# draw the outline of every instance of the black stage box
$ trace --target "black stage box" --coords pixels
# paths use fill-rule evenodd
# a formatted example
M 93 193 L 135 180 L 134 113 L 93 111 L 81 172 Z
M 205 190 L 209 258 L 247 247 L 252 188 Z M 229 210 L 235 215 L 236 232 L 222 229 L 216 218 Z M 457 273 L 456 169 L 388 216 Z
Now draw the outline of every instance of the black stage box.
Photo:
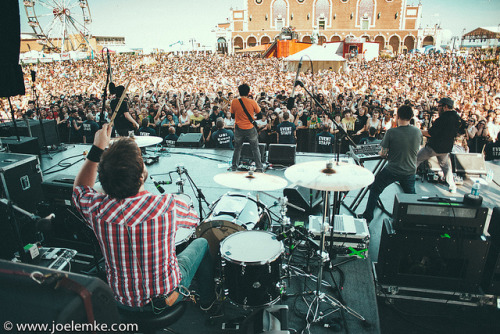
M 72 198 L 74 179 L 75 181 L 75 176 L 63 174 L 59 174 L 45 180 L 42 184 L 42 190 L 44 201 L 58 205 L 67 206 L 72 206 L 71 198 Z
M 490 245 L 490 241 L 483 238 L 474 236 L 470 238 L 463 237 L 460 233 L 453 234 L 434 232 L 394 231 L 391 220 L 385 218 L 381 237 L 377 268 L 377 276 L 381 284 L 451 291 L 458 291 L 472 293 L 479 293 L 485 267 L 486 259 Z
M 41 190 L 42 176 L 37 155 L 32 155 L 9 153 L 0 153 L 0 175 L 2 186 L 0 190 L 0 196 L 11 200 L 16 206 L 35 214 L 37 204 L 42 200 L 42 188 Z
M 28 128 L 28 124 L 23 120 L 16 121 L 19 136 L 29 137 L 31 132 L 31 137 L 36 137 L 40 139 L 38 141 L 40 148 L 43 148 L 44 144 L 41 128 L 39 120 L 29 120 L 29 130 Z M 46 141 L 46 146 L 58 145 L 60 144 L 60 140 L 57 129 L 57 125 L 55 120 L 42 120 Z M 7 122 L 3 124 L 0 132 L 0 136 L 6 137 L 11 136 L 16 136 L 15 130 L 13 122 Z
M 181 134 L 176 143 L 176 147 L 201 147 L 202 145 L 202 134 L 200 133 L 185 133 Z
M 40 148 L 39 141 L 37 137 L 28 137 L 20 136 L 18 141 L 16 136 L 0 138 L 0 142 L 2 146 L 6 146 L 11 153 L 16 153 L 31 154 L 40 156 Z
M 253 160 L 253 155 L 249 143 L 245 142 L 242 146 L 240 158 L 241 159 Z M 264 163 L 266 160 L 266 144 L 264 143 L 259 143 L 259 150 L 261 158 L 261 162 Z
M 96 324 L 107 324 L 109 329 L 112 324 L 120 323 L 115 299 L 109 286 L 98 278 L 65 272 L 63 275 L 58 271 L 37 266 L 16 263 L 0 260 L 0 313 L 2 320 L 18 324 L 24 323 L 39 324 L 48 324 L 49 328 L 46 332 L 51 332 L 53 323 L 58 324 L 69 324 L 73 321 L 75 325 L 88 324 L 87 315 L 82 297 L 76 292 L 67 288 L 65 284 L 55 284 L 59 282 L 41 284 L 29 276 L 33 273 L 39 272 L 41 276 L 50 274 L 65 276 L 78 284 L 72 284 L 74 288 L 82 289 L 82 293 L 88 290 Z M 82 330 L 67 330 L 66 332 L 78 332 Z M 88 333 L 100 331 L 84 330 Z
M 462 197 L 431 197 L 414 194 L 397 193 L 395 198 L 393 210 L 394 225 L 394 229 L 398 231 L 402 230 L 447 232 L 459 233 L 479 236 L 483 234 L 488 214 L 488 208 L 484 206 L 473 207 L 464 205 Z
M 287 166 L 295 165 L 296 153 L 296 144 L 270 144 L 269 146 L 268 159 L 269 164 L 275 164 Z

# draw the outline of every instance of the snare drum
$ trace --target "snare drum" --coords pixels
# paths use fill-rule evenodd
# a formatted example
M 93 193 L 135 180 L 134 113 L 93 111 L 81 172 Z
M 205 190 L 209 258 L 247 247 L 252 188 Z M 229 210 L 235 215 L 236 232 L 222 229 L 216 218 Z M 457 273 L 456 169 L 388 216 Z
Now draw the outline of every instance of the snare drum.
M 244 307 L 259 307 L 273 304 L 279 299 L 281 291 L 281 257 L 284 250 L 283 242 L 276 240 L 276 235 L 270 232 L 264 231 L 242 231 L 232 234 L 222 241 L 220 249 L 225 291 L 231 301 Z
M 257 201 L 248 195 L 238 194 L 231 194 L 229 193 L 224 195 L 215 203 L 209 216 L 196 228 L 196 236 L 207 239 L 212 257 L 216 258 L 221 240 L 234 233 L 239 231 L 252 230 L 261 223 L 264 224 L 269 214 L 268 210 L 263 205 L 259 205 Z
M 194 228 L 189 228 L 179 227 L 176 232 L 175 238 L 175 242 L 176 254 L 178 254 L 182 252 L 188 245 L 190 240 L 191 240 L 195 230 Z

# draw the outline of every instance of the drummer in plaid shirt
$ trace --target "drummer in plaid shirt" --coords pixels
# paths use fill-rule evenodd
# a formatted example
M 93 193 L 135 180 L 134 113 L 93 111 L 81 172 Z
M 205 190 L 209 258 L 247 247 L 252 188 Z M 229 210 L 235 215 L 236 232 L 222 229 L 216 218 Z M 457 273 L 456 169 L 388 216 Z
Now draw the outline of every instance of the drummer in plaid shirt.
M 89 226 L 94 231 L 105 259 L 108 282 L 113 291 L 119 307 L 130 310 L 159 312 L 188 296 L 191 281 L 197 272 L 200 303 L 200 307 L 205 310 L 210 308 L 215 300 L 213 268 L 209 254 L 207 241 L 203 238 L 195 239 L 182 253 L 175 255 L 175 232 L 180 227 L 196 227 L 199 222 L 198 214 L 185 201 L 174 195 L 154 195 L 144 190 L 144 184 L 148 174 L 139 149 L 133 139 L 127 138 L 116 141 L 104 152 L 110 141 L 111 127 L 104 123 L 103 128 L 96 133 L 94 143 L 74 183 L 73 201 Z M 106 194 L 99 193 L 93 189 L 97 174 Z

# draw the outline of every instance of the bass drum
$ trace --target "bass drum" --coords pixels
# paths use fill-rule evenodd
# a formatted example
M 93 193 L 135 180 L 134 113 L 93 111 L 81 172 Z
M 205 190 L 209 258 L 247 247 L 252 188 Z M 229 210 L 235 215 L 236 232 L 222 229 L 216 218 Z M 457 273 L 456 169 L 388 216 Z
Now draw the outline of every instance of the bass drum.
M 269 226 L 270 216 L 269 212 L 262 203 L 256 201 L 255 199 L 248 195 L 228 193 L 222 196 L 218 201 L 214 203 L 211 213 L 196 229 L 196 237 L 202 237 L 208 240 L 211 257 L 216 260 L 219 250 L 219 246 L 221 241 L 228 236 L 238 231 L 251 230 L 256 228 L 265 229 Z
M 270 305 L 275 303 L 279 298 L 281 294 L 281 272 L 282 254 L 284 251 L 284 247 L 281 241 L 276 240 L 276 235 L 270 232 L 264 231 L 243 231 L 231 235 L 221 242 L 221 263 L 223 276 L 224 288 L 228 296 L 231 301 L 246 308 L 259 307 Z

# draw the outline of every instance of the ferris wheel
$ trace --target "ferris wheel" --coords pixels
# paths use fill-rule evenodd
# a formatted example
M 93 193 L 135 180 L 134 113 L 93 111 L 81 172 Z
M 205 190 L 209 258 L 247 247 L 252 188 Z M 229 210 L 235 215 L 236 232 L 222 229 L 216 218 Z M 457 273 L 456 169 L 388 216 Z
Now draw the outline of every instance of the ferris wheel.
M 43 48 L 51 52 L 84 51 L 88 51 L 92 49 L 90 42 L 90 33 L 89 26 L 92 22 L 90 10 L 87 0 L 23 0 L 28 23 L 36 35 L 37 42 L 43 45 Z

